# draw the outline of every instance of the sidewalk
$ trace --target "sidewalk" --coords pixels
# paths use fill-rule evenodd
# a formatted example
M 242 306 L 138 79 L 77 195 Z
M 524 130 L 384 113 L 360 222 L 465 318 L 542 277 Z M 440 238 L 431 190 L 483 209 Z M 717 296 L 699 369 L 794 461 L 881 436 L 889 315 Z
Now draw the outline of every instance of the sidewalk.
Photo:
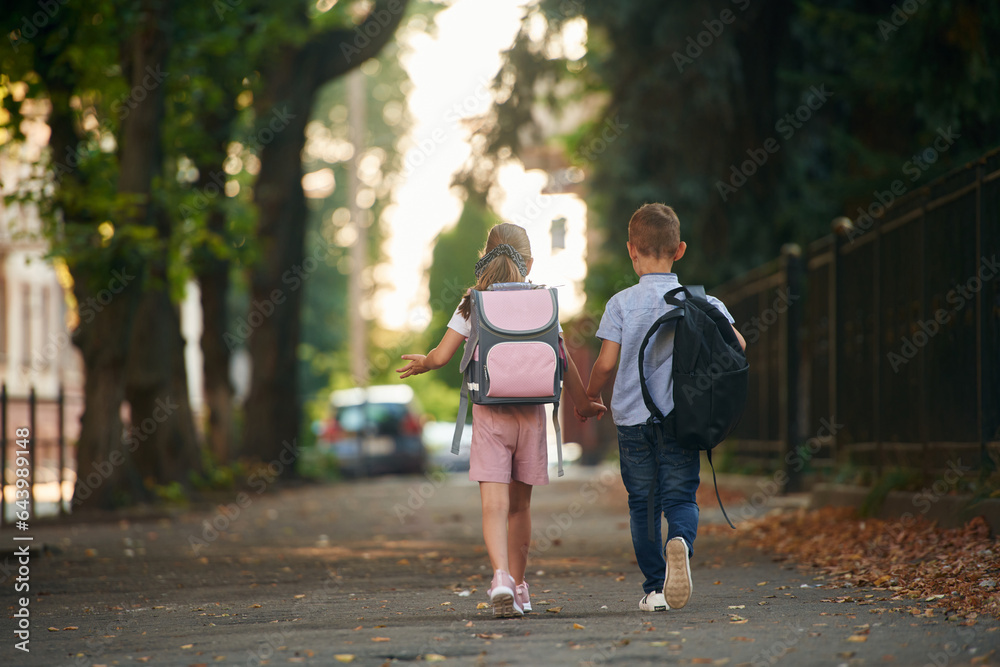
M 695 595 L 685 609 L 656 614 L 638 611 L 642 578 L 633 560 L 624 492 L 614 468 L 570 468 L 565 477 L 537 490 L 533 499 L 534 541 L 529 568 L 535 612 L 524 619 L 493 619 L 490 608 L 480 608 L 491 575 L 481 539 L 478 488 L 463 475 L 395 478 L 240 495 L 235 493 L 215 511 L 183 513 L 159 519 L 40 526 L 30 533 L 47 551 L 30 562 L 30 654 L 14 649 L 16 559 L 10 559 L 13 531 L 0 533 L 0 549 L 12 565 L 0 590 L 4 614 L 0 665 L 236 665 L 335 664 L 378 665 L 424 660 L 458 665 L 705 664 L 732 665 L 935 665 L 1000 664 L 1000 624 L 986 617 L 970 627 L 905 611 L 921 601 L 890 602 L 884 591 L 829 586 L 824 576 L 736 544 L 729 529 L 705 529 L 699 537 L 692 565 Z M 702 526 L 722 523 L 709 476 L 701 493 Z M 735 523 L 739 507 L 732 489 L 722 496 Z

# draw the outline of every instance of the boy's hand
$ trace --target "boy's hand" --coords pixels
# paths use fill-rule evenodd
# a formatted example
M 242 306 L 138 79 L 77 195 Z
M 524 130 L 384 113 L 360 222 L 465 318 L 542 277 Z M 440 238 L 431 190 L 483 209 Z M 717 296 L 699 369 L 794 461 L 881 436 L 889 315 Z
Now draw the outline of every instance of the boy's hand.
M 410 361 L 404 368 L 396 369 L 396 373 L 400 373 L 400 380 L 413 375 L 418 375 L 431 370 L 426 364 L 426 355 L 413 354 L 402 355 L 402 359 Z
M 577 417 L 580 421 L 585 422 L 588 418 L 593 417 L 602 418 L 607 409 L 599 397 L 595 400 L 591 399 L 587 405 L 581 407 L 577 405 L 574 409 Z

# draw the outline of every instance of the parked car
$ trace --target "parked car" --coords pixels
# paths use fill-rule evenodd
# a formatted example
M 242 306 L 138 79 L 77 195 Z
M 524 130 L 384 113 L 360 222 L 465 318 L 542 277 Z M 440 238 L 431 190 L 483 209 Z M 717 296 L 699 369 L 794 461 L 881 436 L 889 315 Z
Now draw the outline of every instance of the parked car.
M 331 395 L 331 417 L 319 434 L 317 446 L 321 451 L 332 452 L 336 457 L 341 473 L 347 476 L 370 476 L 388 474 L 422 473 L 426 465 L 426 450 L 422 435 L 423 426 L 421 413 L 412 388 L 405 385 L 383 385 L 334 391 Z
M 448 472 L 468 471 L 470 462 L 469 458 L 472 435 L 472 429 L 471 422 L 464 427 L 458 456 L 450 451 L 457 422 L 446 422 L 432 421 L 425 424 L 423 431 L 424 440 L 428 449 L 429 461 L 432 465 Z

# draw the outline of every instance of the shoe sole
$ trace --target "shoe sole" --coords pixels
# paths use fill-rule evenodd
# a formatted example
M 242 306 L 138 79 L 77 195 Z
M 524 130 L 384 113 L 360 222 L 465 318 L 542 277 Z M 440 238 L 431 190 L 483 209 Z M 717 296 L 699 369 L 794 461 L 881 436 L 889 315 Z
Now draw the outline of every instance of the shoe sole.
M 669 540 L 666 547 L 667 575 L 664 587 L 664 595 L 668 606 L 672 609 L 678 609 L 684 607 L 690 599 L 692 591 L 692 585 L 686 541 L 679 538 Z
M 523 612 L 516 603 L 513 591 L 505 587 L 494 590 L 491 596 L 491 602 L 493 606 L 494 616 L 498 618 L 506 618 L 519 617 L 523 616 Z

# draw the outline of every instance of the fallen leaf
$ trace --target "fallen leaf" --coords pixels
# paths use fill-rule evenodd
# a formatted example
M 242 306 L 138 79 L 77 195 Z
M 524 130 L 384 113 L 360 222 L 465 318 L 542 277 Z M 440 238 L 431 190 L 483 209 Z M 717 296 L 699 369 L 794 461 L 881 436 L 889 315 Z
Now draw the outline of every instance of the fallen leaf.
M 355 654 L 335 654 L 334 657 L 338 662 L 345 663 L 352 662 L 355 658 Z
M 477 604 L 477 609 L 485 609 L 490 607 L 489 603 L 481 602 Z
M 848 642 L 857 643 L 862 643 L 867 641 L 868 637 L 867 635 L 856 634 L 848 637 L 847 640 Z
M 727 608 L 732 609 L 744 609 L 745 607 L 745 605 L 731 605 Z
M 189 649 L 193 648 L 194 645 L 192 644 L 186 644 L 179 647 L 182 649 Z
M 562 608 L 563 607 L 550 607 L 545 610 L 545 611 L 551 613 L 557 613 L 561 612 Z
M 498 633 L 476 633 L 476 637 L 483 639 L 499 639 L 503 637 L 503 635 Z
M 423 656 L 424 661 L 433 662 L 444 661 L 447 659 L 446 656 L 439 654 L 435 654 L 427 654 Z
M 760 586 L 764 586 L 768 584 L 768 582 L 766 581 L 761 581 L 763 582 L 759 582 L 755 585 Z
M 732 637 L 731 641 L 750 642 L 755 642 L 755 639 L 753 638 L 746 637 L 742 636 Z
M 67 626 L 62 629 L 65 631 L 71 631 L 80 629 L 78 627 L 78 626 Z
M 47 627 L 48 631 L 53 632 L 59 632 L 59 629 L 55 627 Z
M 391 639 L 387 637 L 382 637 L 378 636 L 372 638 L 371 641 L 376 642 L 386 642 L 391 641 Z
M 573 624 L 573 629 L 580 630 L 585 629 L 585 625 L 584 627 L 583 625 L 576 623 Z
M 294 595 L 295 600 L 296 599 L 301 599 L 306 597 L 306 595 L 304 594 L 298 594 Z

